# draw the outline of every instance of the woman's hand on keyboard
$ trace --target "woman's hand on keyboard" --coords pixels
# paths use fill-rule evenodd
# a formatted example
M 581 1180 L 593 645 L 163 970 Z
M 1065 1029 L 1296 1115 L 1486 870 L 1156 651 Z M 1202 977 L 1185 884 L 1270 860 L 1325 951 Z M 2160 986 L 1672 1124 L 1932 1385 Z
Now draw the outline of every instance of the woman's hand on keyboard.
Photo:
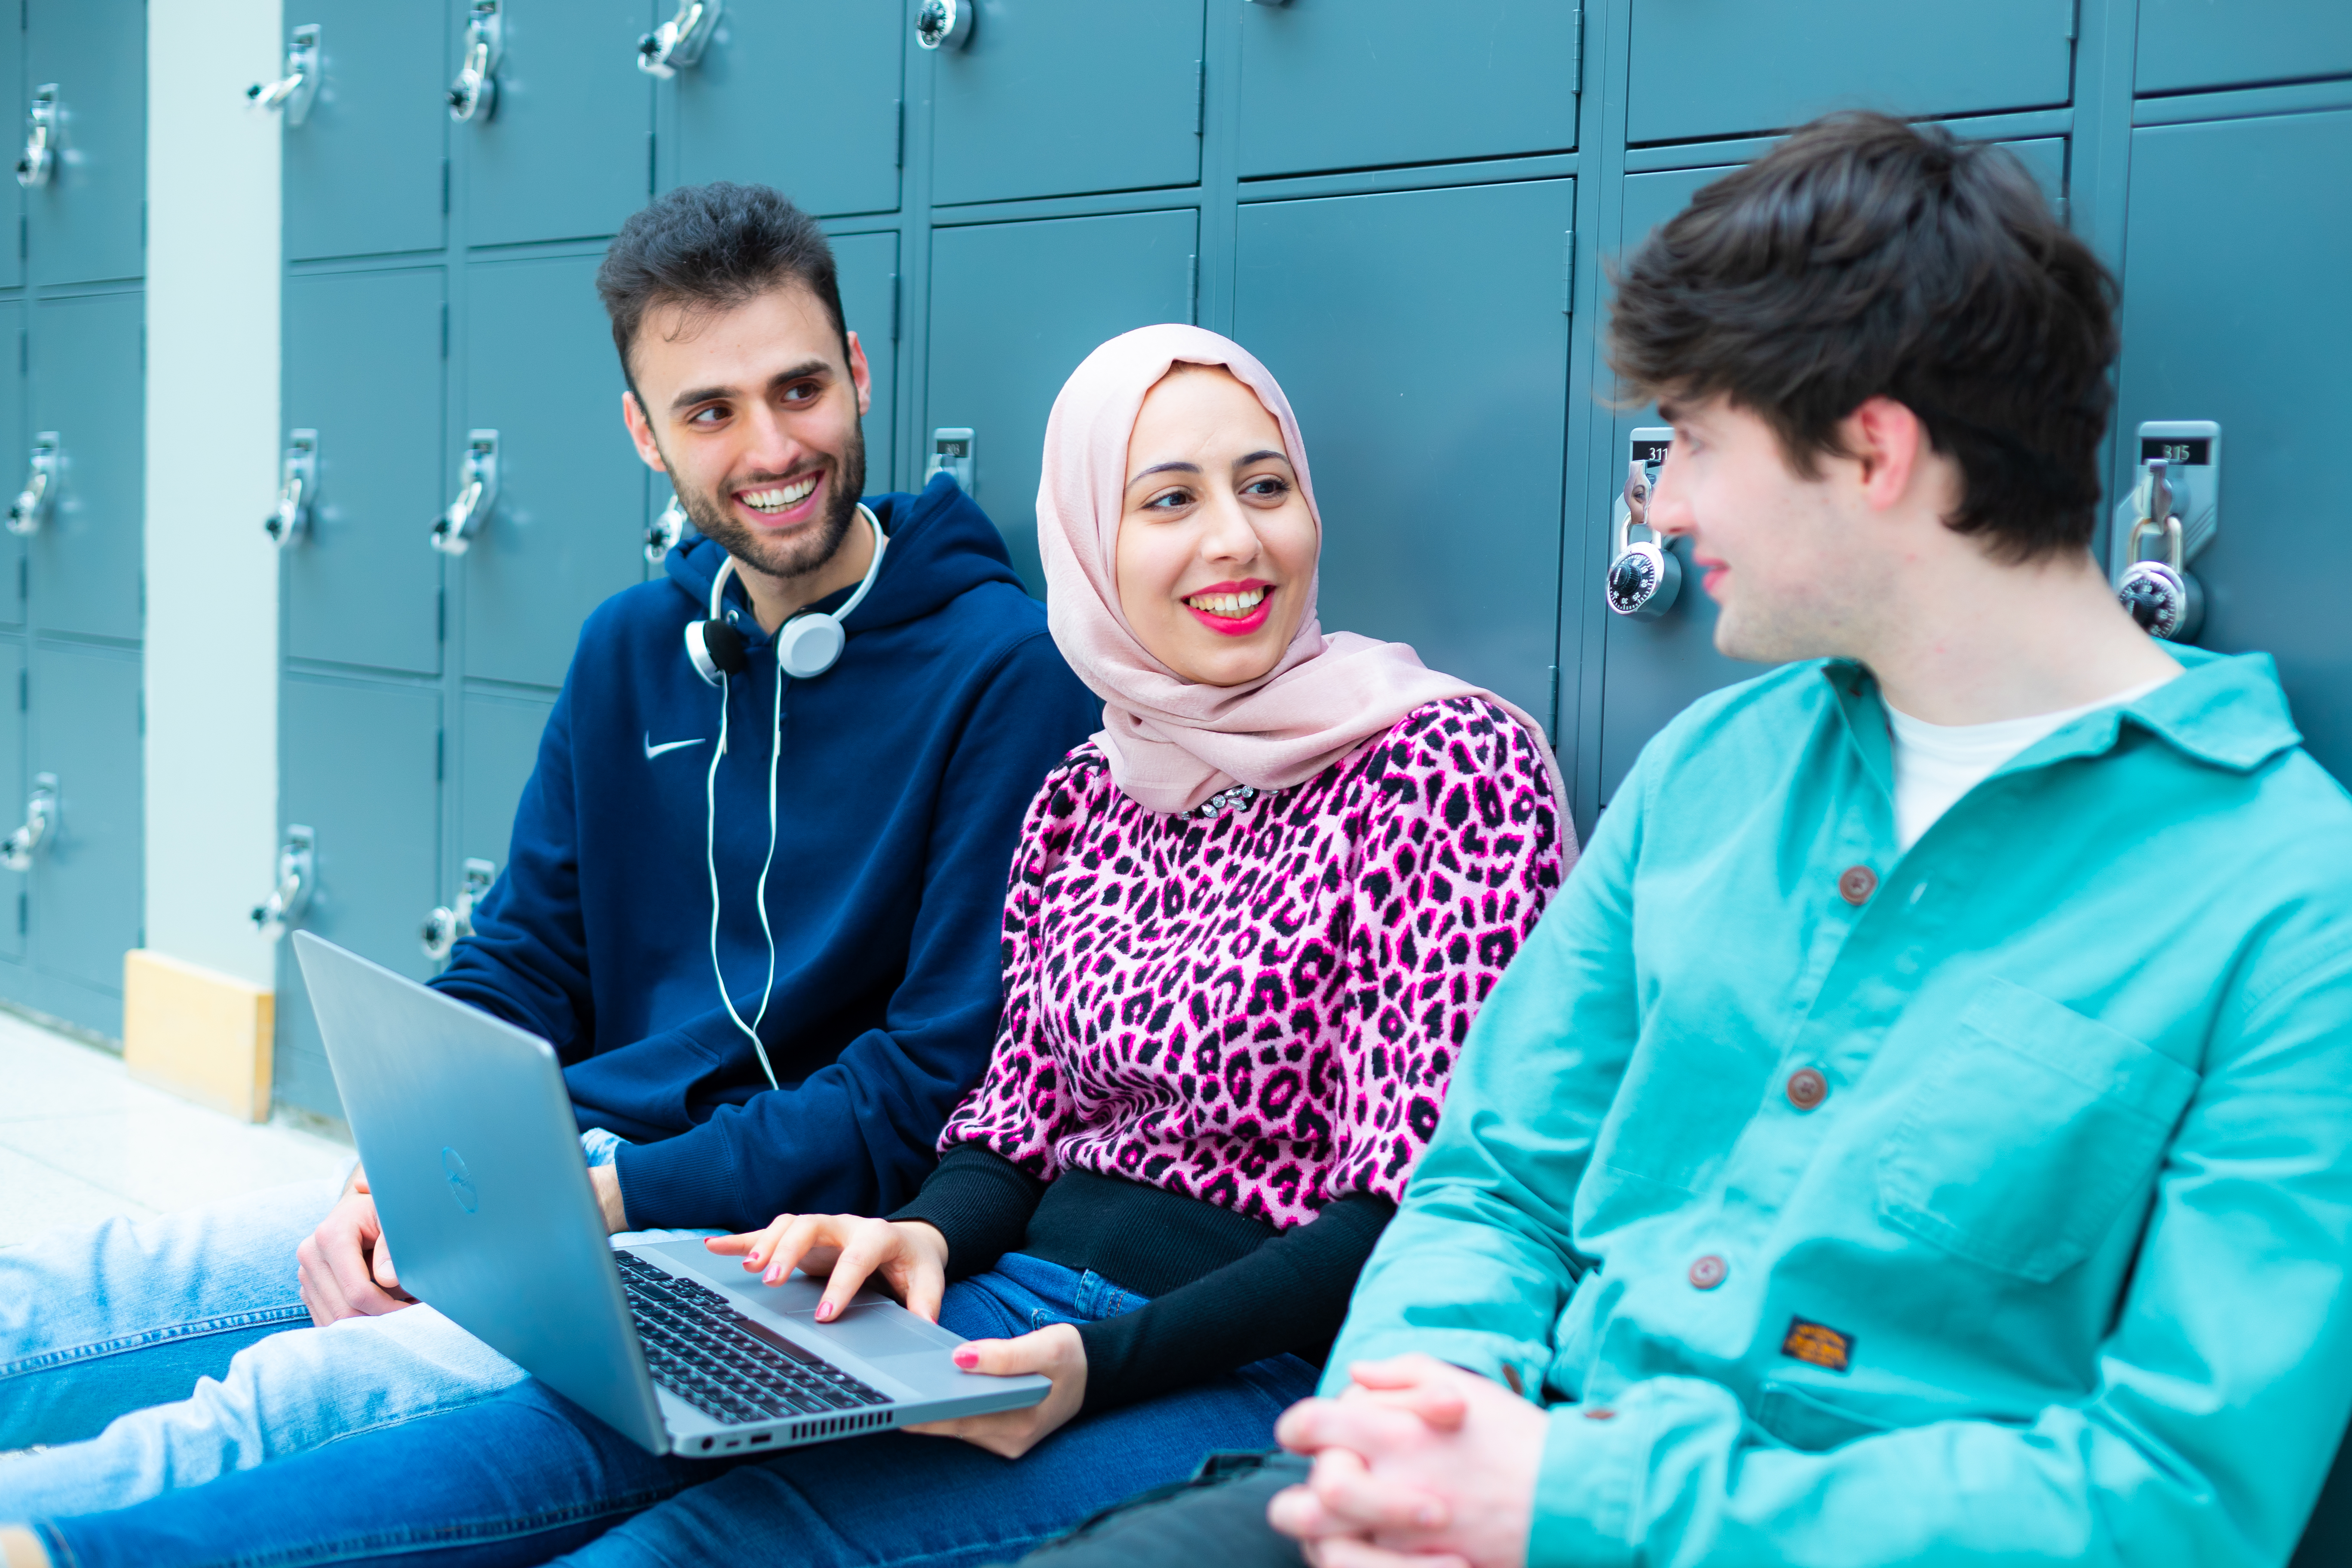
M 706 1245 L 714 1253 L 742 1256 L 746 1269 L 761 1270 L 764 1283 L 781 1283 L 797 1268 L 813 1276 L 826 1276 L 829 1282 L 814 1315 L 819 1322 L 835 1321 L 869 1278 L 885 1286 L 912 1312 L 936 1322 L 944 1287 L 947 1244 L 940 1230 L 921 1221 L 895 1222 L 851 1215 L 781 1215 L 763 1231 L 709 1239 Z
M 1006 1458 L 1018 1458 L 1077 1414 L 1085 1396 L 1087 1368 L 1083 1342 L 1075 1325 L 1061 1322 L 1012 1339 L 971 1341 L 955 1349 L 954 1363 L 963 1371 L 1000 1376 L 1036 1373 L 1050 1377 L 1054 1385 L 1043 1401 L 1027 1408 L 913 1426 L 904 1429 L 914 1434 L 959 1437 Z

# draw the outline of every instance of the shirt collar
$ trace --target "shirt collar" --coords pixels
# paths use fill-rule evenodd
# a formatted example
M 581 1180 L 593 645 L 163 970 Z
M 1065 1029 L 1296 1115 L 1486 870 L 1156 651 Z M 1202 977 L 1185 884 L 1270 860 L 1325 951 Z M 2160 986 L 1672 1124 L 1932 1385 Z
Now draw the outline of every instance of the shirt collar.
M 2301 743 L 2271 656 L 2263 653 L 2225 654 L 2189 646 L 2167 648 L 2183 667 L 2183 674 L 2129 702 L 2082 716 L 2023 752 L 1999 771 L 2004 773 L 2107 752 L 2116 745 L 2124 722 L 2132 722 L 2198 763 L 2245 773 Z M 1822 666 L 1864 765 L 1891 794 L 1891 750 L 1884 708 L 1874 675 L 1855 661 L 1832 658 Z

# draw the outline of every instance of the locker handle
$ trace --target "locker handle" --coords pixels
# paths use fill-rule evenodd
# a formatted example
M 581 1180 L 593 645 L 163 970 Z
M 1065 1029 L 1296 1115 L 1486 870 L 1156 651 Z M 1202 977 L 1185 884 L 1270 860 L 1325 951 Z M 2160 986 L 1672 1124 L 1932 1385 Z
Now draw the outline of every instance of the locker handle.
M 314 888 L 314 832 L 308 826 L 289 825 L 278 860 L 278 883 L 267 899 L 250 911 L 250 917 L 262 936 L 272 942 L 281 939 L 307 909 Z
M 446 961 L 457 941 L 474 935 L 472 915 L 498 876 L 498 866 L 487 860 L 468 858 L 464 861 L 461 891 L 454 907 L 441 906 L 429 912 L 420 931 L 424 953 L 436 963 Z
M 918 9 L 914 26 L 918 46 L 927 50 L 962 48 L 968 45 L 974 20 L 977 0 L 924 0 Z
M 478 117 L 486 121 L 494 117 L 498 94 L 496 73 L 502 56 L 502 20 L 499 15 L 499 0 L 473 0 L 466 37 L 461 70 L 446 93 L 450 118 L 462 123 Z
M 637 45 L 637 67 L 645 73 L 664 80 L 675 79 L 677 69 L 698 64 L 722 11 L 722 0 L 681 0 L 677 15 L 655 31 L 642 37 Z
M 35 188 L 46 185 L 54 171 L 58 86 L 53 82 L 37 87 L 30 107 L 27 139 L 16 166 L 16 176 L 21 187 Z
M 320 29 L 318 24 L 307 24 L 293 29 L 285 59 L 285 74 L 275 82 L 252 84 L 247 90 L 247 96 L 258 109 L 282 110 L 286 127 L 295 128 L 302 125 L 316 96 L 319 78 L 318 57 Z
M 37 775 L 34 788 L 27 803 L 26 821 L 0 844 L 0 862 L 12 871 L 27 872 L 54 835 L 57 825 L 58 782 L 56 774 L 44 773 Z
M 687 518 L 680 500 L 674 495 L 654 523 L 648 526 L 644 536 L 645 559 L 651 564 L 660 564 L 669 552 L 677 547 L 682 536 Z
M 466 554 L 472 537 L 495 508 L 499 486 L 499 434 L 494 428 L 469 431 L 467 453 L 464 460 L 464 482 L 458 495 L 435 523 L 432 535 L 433 547 L 453 556 Z
M 9 531 L 24 537 L 37 533 L 54 510 L 59 465 L 58 437 L 54 431 L 37 434 L 30 458 L 30 469 L 25 486 L 10 506 L 6 526 Z
M 264 519 L 263 528 L 274 543 L 282 548 L 295 542 L 310 526 L 316 474 L 317 431 L 298 428 L 289 433 L 289 443 L 282 458 L 280 489 L 276 508 Z

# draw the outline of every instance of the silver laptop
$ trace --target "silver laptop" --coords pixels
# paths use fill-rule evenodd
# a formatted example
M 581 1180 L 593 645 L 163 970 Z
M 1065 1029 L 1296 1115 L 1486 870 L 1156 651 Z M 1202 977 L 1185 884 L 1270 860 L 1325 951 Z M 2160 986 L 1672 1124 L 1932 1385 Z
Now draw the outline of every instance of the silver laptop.
M 715 1458 L 1034 1405 L 1051 1389 L 1044 1376 L 991 1377 L 960 1372 L 950 1358 L 961 1339 L 866 1289 L 834 1324 L 814 1321 L 823 1285 L 799 1275 L 774 1288 L 693 1239 L 615 1249 L 610 1246 L 582 1155 L 573 1111 L 554 1053 L 545 1041 L 299 931 L 294 942 L 344 1107 L 404 1288 L 652 1452 Z

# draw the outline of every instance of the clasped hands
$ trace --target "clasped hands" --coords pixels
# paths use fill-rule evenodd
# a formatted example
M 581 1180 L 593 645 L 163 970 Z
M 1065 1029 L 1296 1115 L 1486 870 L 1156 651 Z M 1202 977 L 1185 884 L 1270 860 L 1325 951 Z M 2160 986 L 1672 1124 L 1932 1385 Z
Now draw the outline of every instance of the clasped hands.
M 1421 1353 L 1351 1366 L 1351 1384 L 1339 1398 L 1304 1400 L 1283 1415 L 1276 1432 L 1284 1447 L 1315 1459 L 1308 1481 L 1278 1493 L 1267 1510 L 1272 1525 L 1297 1540 L 1313 1568 L 1521 1568 L 1526 1561 L 1537 1479 L 1549 1423 L 1543 1409 L 1493 1382 Z
M 710 1238 L 705 1245 L 715 1253 L 739 1257 L 768 1284 L 781 1284 L 796 1268 L 828 1280 L 814 1315 L 819 1323 L 835 1321 L 869 1279 L 891 1291 L 909 1311 L 936 1323 L 944 1291 L 948 1246 L 940 1230 L 921 1221 L 895 1222 L 851 1215 L 782 1215 L 761 1232 Z M 1007 1458 L 1017 1458 L 1076 1415 L 1084 1399 L 1087 1369 L 1083 1343 L 1075 1327 L 1064 1322 L 1010 1339 L 968 1341 L 954 1352 L 955 1365 L 966 1372 L 1000 1376 L 1034 1373 L 1048 1376 L 1054 1385 L 1045 1399 L 1028 1408 L 909 1426 L 906 1432 L 961 1438 Z

